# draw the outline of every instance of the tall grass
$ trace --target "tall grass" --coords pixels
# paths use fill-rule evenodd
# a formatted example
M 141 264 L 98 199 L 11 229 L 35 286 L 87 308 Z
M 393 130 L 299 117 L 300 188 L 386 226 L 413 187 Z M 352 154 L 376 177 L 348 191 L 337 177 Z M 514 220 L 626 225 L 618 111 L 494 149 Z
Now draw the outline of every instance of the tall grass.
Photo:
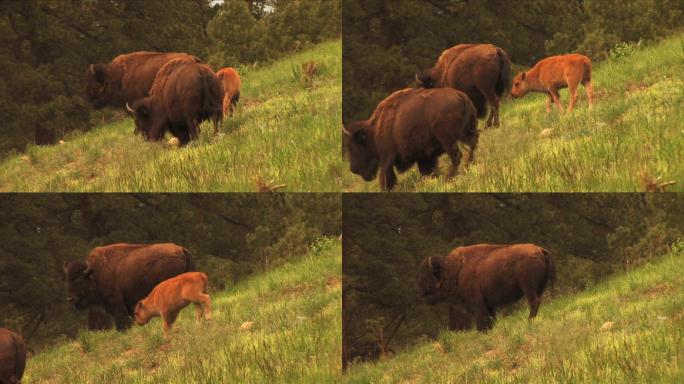
M 528 323 L 526 309 L 500 319 L 489 333 L 467 332 L 442 332 L 436 341 L 427 341 L 394 357 L 388 357 L 376 363 L 352 364 L 345 381 L 351 383 L 616 383 L 675 383 L 684 381 L 684 248 L 680 247 L 659 261 L 601 283 L 579 294 L 567 296 L 542 304 L 538 317 Z M 612 327 L 605 326 L 606 322 L 613 322 Z
M 213 320 L 196 322 L 193 309 L 189 307 L 182 311 L 174 326 L 174 331 L 168 340 L 163 337 L 161 322 L 158 318 L 142 327 L 135 326 L 126 332 L 106 331 L 94 332 L 82 331 L 77 339 L 37 355 L 28 361 L 24 383 L 253 383 L 282 382 L 323 383 L 340 381 L 341 359 L 341 245 L 338 240 L 316 249 L 298 261 L 237 284 L 228 291 L 212 293 Z M 241 330 L 240 325 L 248 321 L 255 323 L 250 330 Z
M 444 179 L 450 162 L 446 156 L 440 157 L 440 177 L 422 178 L 415 168 L 399 177 L 396 191 L 479 191 L 483 192 L 504 191 L 643 191 L 660 176 L 660 182 L 677 181 L 667 190 L 684 192 L 684 77 L 684 54 L 682 47 L 684 36 L 678 35 L 648 47 L 635 47 L 594 66 L 593 79 L 595 94 L 595 108 L 588 111 L 585 91 L 580 85 L 578 107 L 570 114 L 560 115 L 555 109 L 548 115 L 545 109 L 545 94 L 530 94 L 521 99 L 504 101 L 501 110 L 501 128 L 482 131 L 475 161 L 469 168 L 461 167 L 460 174 L 450 180 Z M 343 183 L 347 191 L 379 191 L 377 180 L 367 184 L 359 177 L 350 173 L 347 168 Z M 550 138 L 540 138 L 540 132 L 548 127 L 553 130 Z M 568 97 L 567 90 L 562 90 L 561 100 L 567 107 Z
M 220 136 L 215 136 L 210 122 L 203 123 L 200 140 L 178 150 L 159 143 L 150 143 L 133 134 L 134 124 L 131 118 L 96 128 L 90 132 L 65 138 L 65 144 L 46 147 L 29 147 L 25 153 L 8 158 L 0 166 L 0 191 L 255 191 L 258 183 L 285 184 L 284 191 L 340 191 L 344 165 L 339 156 L 340 140 L 339 117 L 341 113 L 341 40 L 320 45 L 262 68 L 242 67 L 241 72 L 243 83 L 239 112 L 235 118 L 225 119 Z M 300 72 L 298 77 L 292 70 L 310 61 L 316 61 L 318 71 L 310 82 Z

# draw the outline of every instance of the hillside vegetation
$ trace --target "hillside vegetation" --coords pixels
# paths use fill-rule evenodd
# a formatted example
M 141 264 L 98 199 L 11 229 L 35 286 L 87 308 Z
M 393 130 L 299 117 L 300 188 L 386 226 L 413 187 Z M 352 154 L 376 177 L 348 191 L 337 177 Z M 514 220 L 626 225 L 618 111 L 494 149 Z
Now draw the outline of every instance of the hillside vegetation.
M 24 153 L 10 157 L 0 164 L 0 191 L 255 191 L 258 183 L 285 184 L 284 191 L 336 191 L 340 189 L 343 163 L 339 156 L 341 103 L 341 40 L 320 44 L 311 49 L 258 69 L 239 67 L 243 82 L 240 109 L 235 118 L 226 118 L 218 136 L 214 136 L 211 122 L 204 122 L 200 139 L 183 148 L 176 148 L 165 144 L 145 142 L 140 136 L 133 135 L 134 121 L 130 118 L 98 127 L 87 133 L 67 137 L 64 144 L 52 146 L 32 146 Z M 316 71 L 311 78 L 302 66 L 311 61 L 316 62 Z
M 144 327 L 135 326 L 126 332 L 106 331 L 96 332 L 82 331 L 76 340 L 69 341 L 51 350 L 39 354 L 28 361 L 24 383 L 239 383 L 297 382 L 324 383 L 339 381 L 341 365 L 341 316 L 341 244 L 337 240 L 318 243 L 311 253 L 299 260 L 237 284 L 226 292 L 212 292 L 212 321 L 196 322 L 192 306 L 183 310 L 174 326 L 174 332 L 168 340 L 164 339 L 159 318 L 153 320 Z M 246 321 L 254 322 L 251 330 L 241 330 L 241 325 Z
M 450 162 L 446 155 L 440 157 L 439 177 L 421 178 L 416 166 L 400 176 L 395 191 L 512 191 L 638 191 L 658 189 L 657 185 L 670 181 L 676 181 L 667 191 L 684 191 L 684 111 L 681 107 L 684 102 L 684 36 L 679 35 L 664 40 L 652 46 L 620 45 L 613 52 L 610 59 L 595 64 L 593 74 L 595 105 L 593 110 L 588 110 L 586 94 L 580 85 L 578 107 L 571 113 L 560 115 L 555 109 L 547 115 L 544 94 L 529 94 L 520 100 L 505 99 L 501 109 L 501 128 L 483 130 L 484 120 L 480 120 L 481 135 L 474 162 L 469 168 L 461 167 L 457 176 L 450 180 L 444 179 Z M 344 182 L 346 191 L 379 191 L 377 180 L 368 184 L 347 170 Z M 561 100 L 567 108 L 568 89 L 561 91 Z M 551 128 L 552 132 L 548 138 L 539 137 L 542 130 Z
M 539 314 L 532 322 L 527 322 L 527 308 L 509 316 L 499 318 L 489 333 L 468 332 L 442 332 L 436 341 L 424 343 L 395 357 L 388 357 L 376 363 L 351 365 L 346 381 L 350 383 L 616 383 L 671 383 L 684 381 L 684 263 L 684 244 L 680 243 L 659 261 L 602 282 L 581 293 L 557 298 L 550 302 L 542 303 Z

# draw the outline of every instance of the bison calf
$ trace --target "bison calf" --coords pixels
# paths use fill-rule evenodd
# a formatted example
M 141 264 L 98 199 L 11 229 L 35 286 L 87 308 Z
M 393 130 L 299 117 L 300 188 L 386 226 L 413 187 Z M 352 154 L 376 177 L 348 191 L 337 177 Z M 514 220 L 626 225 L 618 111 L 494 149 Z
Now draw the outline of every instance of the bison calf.
M 466 94 L 453 88 L 439 88 L 437 89 L 406 89 L 395 92 L 378 104 L 370 119 L 349 124 L 348 128 L 343 128 L 350 159 L 351 172 L 361 176 L 367 181 L 373 180 L 380 167 L 380 185 L 383 190 L 391 190 L 396 183 L 395 166 L 401 173 L 407 170 L 417 161 L 421 175 L 433 174 L 439 156 L 446 152 L 453 163 L 448 176 L 454 175 L 460 163 L 462 155 L 456 143 L 460 141 L 469 145 L 471 162 L 478 139 L 476 109 Z
M 241 88 L 241 80 L 237 71 L 233 68 L 228 67 L 220 69 L 216 74 L 220 81 L 224 91 L 223 108 L 223 117 L 225 118 L 228 113 L 228 109 L 230 109 L 230 116 L 232 117 L 239 101 Z
M 593 105 L 593 91 L 591 80 L 592 63 L 588 57 L 578 54 L 565 55 L 548 57 L 540 61 L 529 71 L 520 73 L 514 78 L 511 95 L 516 98 L 521 97 L 530 92 L 542 92 L 548 95 L 546 105 L 547 113 L 551 111 L 551 104 L 555 103 L 559 110 L 563 113 L 563 107 L 560 101 L 558 89 L 569 88 L 570 100 L 568 107 L 568 112 L 572 111 L 578 96 L 577 88 L 579 83 L 584 85 L 587 95 L 590 109 Z
M 530 319 L 536 316 L 540 303 L 540 299 L 547 283 L 555 281 L 555 267 L 547 250 L 533 244 L 495 245 L 480 244 L 464 247 L 458 247 L 446 256 L 429 257 L 423 260 L 419 267 L 418 286 L 425 299 L 431 304 L 446 300 L 464 307 L 469 317 L 474 317 L 478 330 L 491 329 L 497 307 L 512 303 L 524 296 L 528 299 L 530 310 L 529 315 Z M 470 323 L 469 319 L 463 320 L 450 318 L 450 329 L 466 327 Z M 459 313 L 453 307 L 450 311 L 451 318 Z
M 24 372 L 26 356 L 26 348 L 23 339 L 17 334 L 6 328 L 0 328 L 0 383 L 5 384 L 14 384 L 20 382 Z
M 196 316 L 199 321 L 203 314 L 205 319 L 210 320 L 210 297 L 207 293 L 208 283 L 207 275 L 201 272 L 188 272 L 159 283 L 146 298 L 138 302 L 135 308 L 135 320 L 138 325 L 145 325 L 152 317 L 161 316 L 163 320 L 164 335 L 168 337 L 168 332 L 171 328 L 179 312 L 190 303 L 194 303 L 196 307 Z

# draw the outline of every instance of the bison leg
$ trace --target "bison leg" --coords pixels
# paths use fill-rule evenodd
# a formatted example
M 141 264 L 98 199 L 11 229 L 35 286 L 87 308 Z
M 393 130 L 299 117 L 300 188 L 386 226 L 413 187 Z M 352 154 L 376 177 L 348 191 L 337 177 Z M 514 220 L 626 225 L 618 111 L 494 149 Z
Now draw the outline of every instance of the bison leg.
M 549 92 L 546 102 L 546 110 L 547 114 L 551 112 L 552 102 L 553 104 L 553 98 Z
M 529 315 L 529 319 L 536 317 L 541 300 L 540 296 L 533 290 L 529 292 L 525 292 L 525 295 L 528 301 L 528 302 L 530 309 Z
M 381 167 L 380 172 L 380 186 L 383 191 L 391 191 L 395 185 L 397 180 L 396 174 L 394 172 L 394 158 L 390 157 L 391 161 L 387 160 L 384 163 Z
M 437 157 L 429 157 L 431 158 L 427 158 L 421 159 L 417 161 L 420 174 L 424 176 L 430 175 L 434 173 L 437 163 Z
M 498 96 L 493 92 L 489 92 L 485 94 L 485 96 L 490 106 L 490 113 L 486 123 L 484 127 L 500 127 L 499 116 L 499 107 L 500 101 Z
M 568 107 L 568 113 L 572 112 L 577 100 L 578 94 L 577 88 L 577 84 L 571 85 L 569 84 L 570 101 Z
M 556 105 L 561 113 L 564 113 L 564 109 L 560 101 L 558 90 L 554 89 L 550 89 L 552 90 L 549 90 L 549 94 L 552 98 L 553 101 Z
M 458 306 L 451 305 L 449 308 L 449 331 L 459 331 L 468 329 L 471 325 L 471 320 L 469 314 L 462 307 Z
M 447 177 L 451 178 L 457 174 L 460 163 L 461 162 L 462 154 L 458 148 L 456 143 L 449 143 L 447 144 L 443 143 L 446 152 L 450 158 L 452 164 L 449 170 Z

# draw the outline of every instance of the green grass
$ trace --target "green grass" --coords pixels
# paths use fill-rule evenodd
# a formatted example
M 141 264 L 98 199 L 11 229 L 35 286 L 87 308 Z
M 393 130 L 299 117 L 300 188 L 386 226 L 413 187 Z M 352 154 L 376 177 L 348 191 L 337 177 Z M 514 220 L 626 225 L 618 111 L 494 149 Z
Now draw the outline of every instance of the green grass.
M 158 143 L 145 142 L 141 137 L 133 135 L 134 123 L 132 118 L 98 127 L 87 133 L 67 137 L 64 144 L 47 147 L 29 147 L 26 152 L 9 158 L 0 164 L 0 191 L 256 191 L 255 178 L 276 184 L 286 184 L 284 191 L 340 191 L 344 164 L 339 155 L 341 136 L 339 125 L 341 113 L 341 40 L 320 45 L 261 68 L 242 68 L 241 75 L 243 82 L 240 110 L 236 118 L 224 120 L 221 136 L 214 136 L 211 122 L 204 122 L 200 139 L 186 147 L 178 149 Z M 307 86 L 300 65 L 313 59 L 318 65 L 318 72 L 314 77 L 313 86 Z
M 684 63 L 684 36 L 677 35 L 648 47 L 640 47 L 633 54 L 594 65 L 593 79 L 595 98 L 595 108 L 589 112 L 584 88 L 580 86 L 578 104 L 573 113 L 561 115 L 554 109 L 550 114 L 546 114 L 545 103 L 546 96 L 542 94 L 529 94 L 521 99 L 503 101 L 501 113 L 501 128 L 483 130 L 485 120 L 480 120 L 481 134 L 475 161 L 469 168 L 460 168 L 459 175 L 448 181 L 445 177 L 450 161 L 445 155 L 440 158 L 439 177 L 422 178 L 415 167 L 399 177 L 396 191 L 512 191 L 641 191 L 645 189 L 644 182 L 661 177 L 661 182 L 677 181 L 668 191 L 684 191 Z M 377 180 L 368 183 L 347 171 L 343 183 L 346 191 L 379 191 Z M 551 138 L 540 139 L 539 133 L 546 128 L 554 129 Z M 562 90 L 560 99 L 567 108 L 568 99 L 567 90 Z
M 159 317 L 142 327 L 135 326 L 126 332 L 106 331 L 94 332 L 82 331 L 77 339 L 36 355 L 28 361 L 23 383 L 256 383 L 285 382 L 320 383 L 339 382 L 341 373 L 341 243 L 335 240 L 328 247 L 314 251 L 295 262 L 239 283 L 226 292 L 212 292 L 213 320 L 201 322 L 195 320 L 192 306 L 185 308 L 174 325 L 174 331 L 169 339 L 164 339 Z M 240 325 L 247 321 L 255 322 L 251 331 L 240 331 Z
M 467 332 L 442 332 L 437 340 L 420 344 L 393 357 L 385 358 L 376 363 L 352 364 L 346 376 L 347 383 L 597 383 L 684 383 L 684 247 L 680 247 L 657 262 L 600 283 L 579 294 L 565 296 L 542 304 L 538 317 L 531 322 L 527 321 L 527 310 L 520 310 L 509 316 L 500 318 L 489 333 Z M 611 329 L 602 331 L 602 325 L 607 321 L 615 322 Z

